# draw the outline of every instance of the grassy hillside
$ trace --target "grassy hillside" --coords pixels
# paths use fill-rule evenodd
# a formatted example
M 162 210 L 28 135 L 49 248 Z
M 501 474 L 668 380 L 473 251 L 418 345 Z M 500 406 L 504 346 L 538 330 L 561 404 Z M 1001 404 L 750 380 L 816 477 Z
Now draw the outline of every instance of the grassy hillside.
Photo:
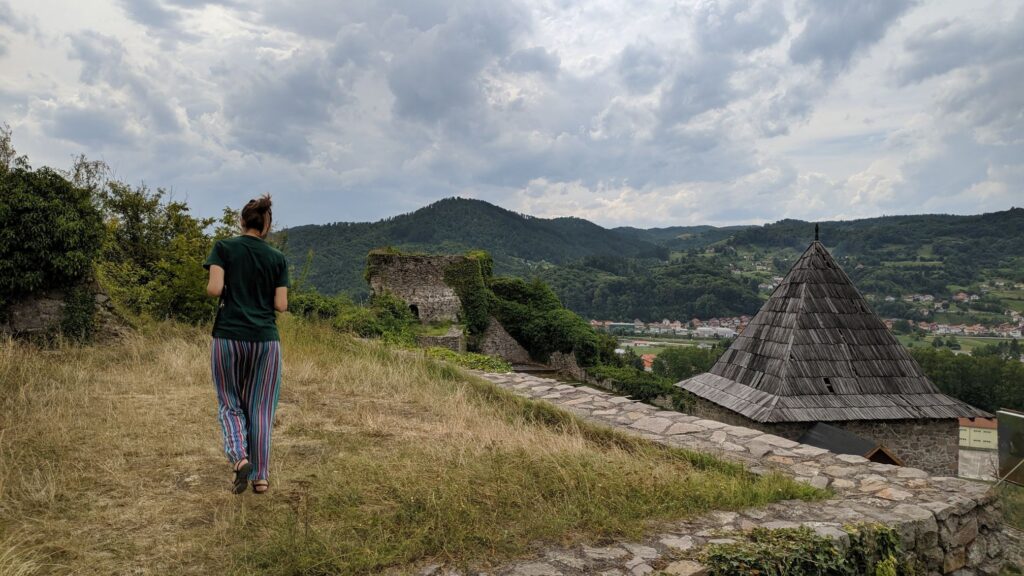
M 163 323 L 114 346 L 42 350 L 9 341 L 0 343 L 0 574 L 358 574 L 407 573 L 426 560 L 482 567 L 524 553 L 533 541 L 575 542 L 638 534 L 653 523 L 715 509 L 734 509 L 792 497 L 814 497 L 815 491 L 778 476 L 757 478 L 706 456 L 661 447 L 584 423 L 567 414 L 517 397 L 422 355 L 350 339 L 323 327 L 285 318 L 282 326 L 285 378 L 275 430 L 270 492 L 266 496 L 229 494 L 230 472 L 220 448 L 205 330 Z

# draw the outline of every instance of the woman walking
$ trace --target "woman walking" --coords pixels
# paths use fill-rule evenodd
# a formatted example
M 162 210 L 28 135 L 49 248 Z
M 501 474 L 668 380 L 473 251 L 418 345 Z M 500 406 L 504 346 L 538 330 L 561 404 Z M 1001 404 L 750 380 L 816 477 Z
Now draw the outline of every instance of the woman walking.
M 281 352 L 275 312 L 287 310 L 288 269 L 284 255 L 264 241 L 271 228 L 271 198 L 265 195 L 248 202 L 241 212 L 242 235 L 216 242 L 203 267 L 209 270 L 208 295 L 220 298 L 211 347 L 211 368 L 219 405 L 218 416 L 223 433 L 224 449 L 234 469 L 233 493 L 239 494 L 245 491 L 251 479 L 254 493 L 261 494 L 269 489 L 268 474 L 272 427 L 281 384 Z

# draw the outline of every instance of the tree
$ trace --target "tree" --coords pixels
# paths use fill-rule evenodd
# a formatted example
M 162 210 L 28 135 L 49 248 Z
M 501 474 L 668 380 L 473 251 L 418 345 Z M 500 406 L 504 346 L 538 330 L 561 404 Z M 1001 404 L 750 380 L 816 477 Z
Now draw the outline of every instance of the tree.
M 194 324 L 213 319 L 217 301 L 205 295 L 206 271 L 201 266 L 216 239 L 205 231 L 219 221 L 212 218 L 194 218 L 184 202 L 164 201 L 166 193 L 161 189 L 152 191 L 144 185 L 133 187 L 121 182 L 109 181 L 98 194 L 106 219 L 106 236 L 101 259 L 97 267 L 101 281 L 116 302 L 129 313 L 157 318 L 173 318 Z M 234 213 L 226 208 L 216 235 L 229 236 L 238 228 Z
M 652 371 L 657 375 L 665 377 L 677 382 L 708 371 L 726 349 L 718 346 L 707 349 L 692 346 L 676 346 L 668 349 L 658 355 L 653 364 Z
M 893 322 L 893 332 L 899 334 L 909 334 L 912 332 L 912 328 L 908 320 L 904 319 L 898 319 Z
M 0 132 L 0 306 L 9 301 L 37 291 L 52 288 L 70 288 L 89 277 L 93 262 L 99 252 L 103 237 L 102 217 L 88 189 L 76 186 L 56 171 L 48 168 L 33 170 L 23 157 L 11 161 L 14 149 L 9 149 L 9 131 Z

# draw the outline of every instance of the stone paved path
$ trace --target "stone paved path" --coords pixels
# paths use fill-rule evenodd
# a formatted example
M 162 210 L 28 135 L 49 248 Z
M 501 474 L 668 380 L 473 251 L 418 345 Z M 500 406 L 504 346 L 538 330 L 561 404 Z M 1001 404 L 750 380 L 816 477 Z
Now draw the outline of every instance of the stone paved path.
M 588 387 L 578 387 L 526 374 L 474 373 L 523 397 L 549 402 L 588 420 L 624 430 L 660 443 L 714 454 L 727 460 L 743 463 L 756 474 L 775 469 L 814 486 L 833 489 L 836 497 L 824 502 L 787 501 L 738 512 L 717 512 L 672 525 L 665 531 L 638 542 L 626 542 L 604 547 L 550 548 L 532 559 L 516 562 L 491 573 L 502 576 L 574 576 L 588 574 L 641 576 L 648 574 L 700 574 L 700 565 L 676 559 L 713 541 L 721 531 L 749 530 L 755 527 L 780 528 L 807 525 L 818 533 L 845 542 L 844 523 L 877 522 L 896 527 L 906 549 L 927 566 L 928 574 L 997 574 L 1006 541 L 1003 537 L 993 496 L 983 483 L 947 477 L 933 477 L 919 469 L 872 463 L 858 456 L 836 454 L 748 428 L 732 426 L 658 408 Z M 423 574 L 444 574 L 439 567 L 429 567 Z

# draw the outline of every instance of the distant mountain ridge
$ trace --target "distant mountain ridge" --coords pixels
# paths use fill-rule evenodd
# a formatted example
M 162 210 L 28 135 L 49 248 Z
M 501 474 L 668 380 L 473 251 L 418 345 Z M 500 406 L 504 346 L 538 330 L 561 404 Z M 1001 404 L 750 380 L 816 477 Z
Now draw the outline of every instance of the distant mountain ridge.
M 497 274 L 541 278 L 550 283 L 568 307 L 588 317 L 652 319 L 754 313 L 765 295 L 757 288 L 785 271 L 813 238 L 815 223 L 789 219 L 761 226 L 683 226 L 647 229 L 621 227 L 609 229 L 580 218 L 567 217 L 546 219 L 520 214 L 480 200 L 447 198 L 410 213 L 373 222 L 299 226 L 286 230 L 286 250 L 298 275 L 309 252 L 313 254 L 307 280 L 324 293 L 344 292 L 360 299 L 368 294 L 363 275 L 367 251 L 387 245 L 408 252 L 458 253 L 473 249 L 485 249 L 494 256 Z M 821 222 L 821 239 L 864 293 L 895 294 L 915 292 L 944 293 L 950 285 L 965 286 L 986 277 L 996 276 L 1024 282 L 1024 209 L 1017 209 L 971 216 L 935 215 L 890 216 L 848 221 Z
M 480 200 L 449 198 L 431 204 L 416 211 L 371 223 L 344 223 L 299 226 L 287 229 L 286 249 L 293 264 L 299 264 L 310 250 L 314 255 L 308 280 L 320 290 L 328 293 L 341 291 L 357 295 L 366 294 L 366 286 L 362 276 L 367 252 L 373 248 L 391 246 L 404 251 L 441 252 L 462 252 L 473 249 L 487 250 L 494 258 L 499 273 L 525 272 L 531 263 L 564 264 L 590 256 L 615 255 L 633 258 L 667 258 L 667 249 L 644 239 L 604 228 L 584 219 L 569 217 L 547 219 L 520 214 Z

